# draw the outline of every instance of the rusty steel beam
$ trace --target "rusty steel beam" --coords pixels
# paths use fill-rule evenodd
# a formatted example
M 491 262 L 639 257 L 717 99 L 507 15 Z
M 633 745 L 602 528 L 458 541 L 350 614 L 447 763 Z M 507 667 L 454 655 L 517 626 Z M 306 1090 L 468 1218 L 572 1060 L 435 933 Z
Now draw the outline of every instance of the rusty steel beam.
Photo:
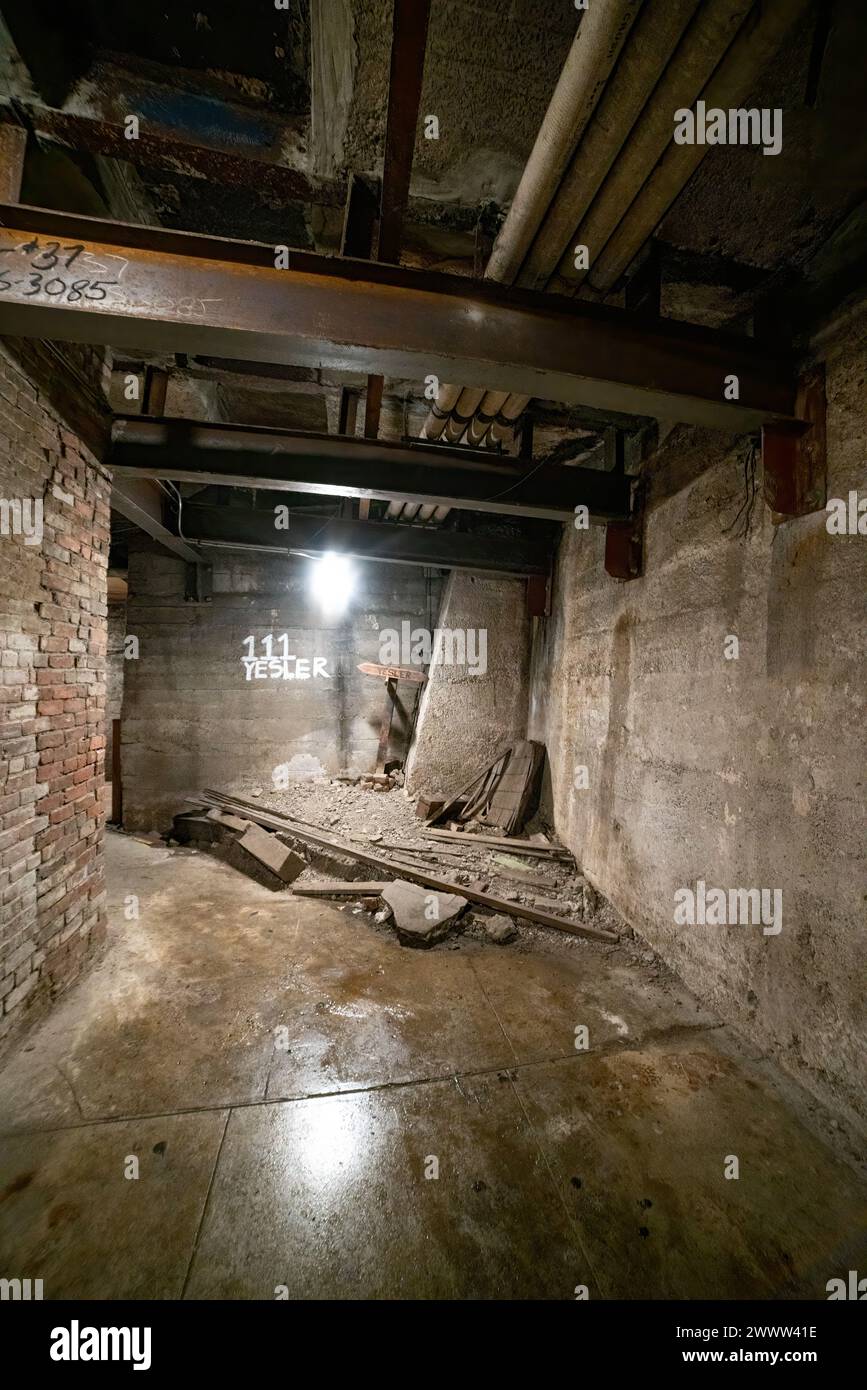
M 408 200 L 424 65 L 430 4 L 430 0 L 395 0 L 384 160 L 376 257 L 378 261 L 399 264 L 403 224 Z M 379 435 L 384 382 L 383 375 L 372 374 L 368 376 L 365 408 L 364 434 L 370 439 Z
M 765 499 L 769 507 L 780 516 L 801 516 L 825 508 L 827 492 L 826 439 L 826 391 L 824 366 L 819 366 L 806 373 L 799 382 L 796 404 L 798 415 L 808 424 L 786 422 L 765 424 L 762 430 L 762 453 Z
M 402 229 L 407 206 L 417 127 L 426 48 L 430 0 L 395 0 L 394 8 L 387 121 L 381 200 L 380 228 L 377 255 L 378 261 L 399 263 Z
M 412 566 L 473 570 L 502 574 L 547 576 L 556 542 L 549 527 L 537 523 L 529 533 L 510 536 L 406 526 L 343 518 L 326 519 L 290 513 L 288 530 L 276 530 L 273 511 L 232 506 L 212 506 L 187 501 L 183 511 L 184 533 L 204 550 L 213 545 L 286 553 L 287 549 L 313 553 L 338 552 L 357 559 Z
M 754 341 L 669 321 L 649 324 L 618 309 L 448 276 L 301 252 L 291 254 L 289 269 L 275 269 L 273 247 L 156 229 L 136 227 L 19 206 L 0 205 L 0 333 L 109 344 L 115 347 L 214 355 L 393 376 L 471 381 L 481 387 L 743 432 L 774 421 L 796 418 L 796 380 L 791 360 Z M 738 400 L 724 400 L 725 383 L 734 375 L 739 379 Z
M 141 477 L 113 481 L 111 497 L 111 507 L 173 552 L 192 562 L 197 562 L 201 558 L 184 540 L 168 530 L 163 521 L 162 495 L 156 482 Z
M 557 521 L 572 519 L 576 505 L 586 505 L 596 518 L 625 517 L 629 512 L 630 479 L 597 471 L 544 465 L 517 467 L 514 460 L 496 456 L 480 460 L 477 454 L 376 440 L 174 420 L 154 421 L 135 416 L 115 419 L 109 465 L 119 477 L 147 477 L 279 491 L 439 505 L 480 512 Z
M 20 104 L 20 109 L 38 137 L 72 150 L 114 158 L 142 166 L 209 181 L 219 188 L 248 188 L 268 199 L 280 202 L 295 201 L 323 206 L 341 206 L 346 194 L 346 182 L 333 179 L 311 179 L 303 171 L 278 163 L 272 150 L 238 146 L 233 150 L 223 149 L 161 130 L 143 120 L 136 140 L 127 139 L 122 121 L 112 121 L 31 105 Z M 279 129 L 275 126 L 275 149 Z

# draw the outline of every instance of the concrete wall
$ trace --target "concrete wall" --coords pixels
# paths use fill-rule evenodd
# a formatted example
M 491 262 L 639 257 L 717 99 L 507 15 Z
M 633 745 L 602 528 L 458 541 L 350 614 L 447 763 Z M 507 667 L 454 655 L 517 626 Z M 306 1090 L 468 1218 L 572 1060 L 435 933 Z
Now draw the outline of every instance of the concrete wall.
M 531 623 L 527 615 L 526 581 L 453 571 L 446 586 L 439 622 L 440 628 L 466 633 L 468 629 L 486 632 L 486 670 L 474 674 L 469 664 L 449 664 L 447 647 L 432 666 L 422 699 L 416 737 L 407 767 L 407 788 L 412 794 L 447 795 L 454 793 L 495 758 L 511 742 L 526 737 Z
M 736 448 L 718 436 L 679 428 L 665 444 L 653 479 L 643 579 L 620 584 L 603 573 L 603 530 L 566 534 L 558 560 L 553 617 L 541 627 L 536 645 L 529 735 L 548 742 L 557 829 L 599 888 L 699 994 L 832 1104 L 867 1118 L 867 1001 L 867 844 L 864 809 L 867 778 L 865 623 L 867 536 L 830 536 L 824 512 L 776 526 L 758 494 L 749 537 L 738 535 L 745 480 Z M 865 409 L 867 318 L 863 311 L 827 343 L 829 497 L 866 492 Z M 710 886 L 782 888 L 784 922 L 779 936 L 764 935 L 760 926 L 676 926 L 673 893 L 701 878 Z M 729 633 L 739 637 L 739 659 L 725 660 L 724 643 Z M 589 768 L 589 789 L 575 789 L 578 765 Z
M 58 365 L 39 344 L 0 344 L 0 498 L 43 505 L 43 532 L 37 543 L 29 544 L 7 511 L 0 532 L 0 1009 L 0 1039 L 42 1010 L 78 972 L 105 928 L 100 789 L 103 774 L 106 623 L 105 585 L 108 548 L 108 479 L 79 437 L 64 425 L 45 392 L 57 388 Z
M 309 561 L 214 551 L 212 601 L 185 602 L 185 563 L 145 541 L 129 554 L 127 634 L 139 638 L 139 658 L 124 661 L 122 756 L 125 826 L 136 828 L 165 828 L 186 797 L 209 785 L 238 792 L 257 784 L 268 790 L 276 766 L 287 765 L 292 777 L 374 770 L 385 697 L 383 682 L 356 670 L 360 661 L 379 661 L 381 628 L 435 625 L 442 584 L 419 568 L 356 562 L 357 590 L 344 617 L 326 619 L 308 592 Z M 246 637 L 254 635 L 256 656 L 263 654 L 262 638 L 288 633 L 288 652 L 307 661 L 324 660 L 327 675 L 301 679 L 245 678 Z M 399 753 L 407 733 L 398 710 L 392 730 L 392 752 Z M 413 699 L 415 687 L 399 686 L 400 703 Z

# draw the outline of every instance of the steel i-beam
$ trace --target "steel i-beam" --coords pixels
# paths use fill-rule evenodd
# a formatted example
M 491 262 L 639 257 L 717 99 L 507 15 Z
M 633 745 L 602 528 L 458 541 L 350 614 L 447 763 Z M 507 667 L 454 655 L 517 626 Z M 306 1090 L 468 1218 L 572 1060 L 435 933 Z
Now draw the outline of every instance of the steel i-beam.
M 444 275 L 292 252 L 287 269 L 275 269 L 274 247 L 113 223 L 15 205 L 0 205 L 0 332 L 159 351 L 183 352 L 419 379 L 430 375 L 567 403 L 691 422 L 738 432 L 797 417 L 792 362 L 752 340 L 667 321 L 649 323 L 623 310 Z M 737 400 L 725 400 L 726 381 L 738 377 Z

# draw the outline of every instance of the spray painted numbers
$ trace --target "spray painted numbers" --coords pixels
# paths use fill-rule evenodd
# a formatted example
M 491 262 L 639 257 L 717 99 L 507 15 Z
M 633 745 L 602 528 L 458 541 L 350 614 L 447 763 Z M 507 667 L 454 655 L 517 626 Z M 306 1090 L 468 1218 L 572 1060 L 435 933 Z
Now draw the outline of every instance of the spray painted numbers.
M 63 245 L 56 241 L 40 242 L 37 237 L 15 247 L 0 248 L 0 255 L 12 257 L 10 261 L 0 262 L 0 293 L 17 290 L 25 297 L 44 296 L 69 303 L 105 300 L 108 288 L 119 281 L 80 275 L 83 265 L 74 270 L 75 263 L 86 249 L 83 244 Z

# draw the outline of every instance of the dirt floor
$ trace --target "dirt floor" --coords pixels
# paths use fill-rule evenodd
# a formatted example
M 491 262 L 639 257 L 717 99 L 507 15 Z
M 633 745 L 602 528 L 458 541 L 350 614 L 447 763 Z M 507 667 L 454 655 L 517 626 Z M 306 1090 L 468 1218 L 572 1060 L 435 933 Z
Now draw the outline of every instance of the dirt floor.
M 367 914 L 268 890 L 205 853 L 107 834 L 111 930 L 105 954 L 0 1068 L 0 1266 L 7 1275 L 43 1279 L 45 1298 L 576 1298 L 736 1298 L 826 1298 L 826 1282 L 867 1264 L 867 1186 L 831 1121 L 706 1011 L 677 980 L 615 948 L 544 933 L 504 946 L 470 935 L 427 951 L 405 949 Z M 733 1155 L 740 1163 L 737 1181 L 724 1176 Z M 588 1048 L 576 1048 L 579 1028 L 587 1028 Z

